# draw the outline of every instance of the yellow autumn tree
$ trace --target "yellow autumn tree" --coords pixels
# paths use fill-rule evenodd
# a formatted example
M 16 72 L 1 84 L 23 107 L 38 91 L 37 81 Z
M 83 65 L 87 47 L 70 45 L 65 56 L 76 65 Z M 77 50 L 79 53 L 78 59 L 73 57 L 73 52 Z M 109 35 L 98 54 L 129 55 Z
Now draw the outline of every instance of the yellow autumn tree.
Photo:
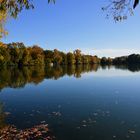
M 9 17 L 16 18 L 19 13 L 24 9 L 28 9 L 26 10 L 34 8 L 33 4 L 32 3 L 33 0 L 0 0 L 0 38 L 2 38 L 5 34 L 6 36 L 7 32 L 4 27 L 5 23 L 6 23 L 7 17 Z M 48 0 L 48 3 L 52 2 L 55 3 L 55 0 Z
M 4 26 L 7 18 L 7 12 L 3 10 L 4 11 L 0 11 L 0 38 L 1 38 L 6 35 L 9 33 L 5 30 Z

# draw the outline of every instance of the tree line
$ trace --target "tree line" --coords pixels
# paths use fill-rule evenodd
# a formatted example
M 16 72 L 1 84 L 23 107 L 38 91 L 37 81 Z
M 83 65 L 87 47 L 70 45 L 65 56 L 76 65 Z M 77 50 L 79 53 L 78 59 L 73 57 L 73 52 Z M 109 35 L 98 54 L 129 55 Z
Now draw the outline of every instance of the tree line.
M 86 64 L 95 64 L 100 63 L 101 59 L 96 56 L 86 55 L 82 54 L 80 50 L 78 50 L 78 49 L 73 52 L 64 53 L 56 49 L 52 50 L 44 50 L 40 47 L 36 45 L 30 47 L 26 47 L 23 43 L 13 43 L 5 44 L 1 42 L 0 45 L 0 65 L 10 65 L 25 66 L 44 65 L 61 65 Z
M 115 64 L 113 65 L 124 64 L 131 64 L 140 63 L 140 55 L 138 54 L 131 54 L 133 55 L 119 57 L 113 58 L 107 57 L 109 58 L 104 57 L 100 58 L 98 56 L 94 55 L 86 55 L 81 53 L 81 50 L 77 49 L 75 51 L 71 52 L 65 53 L 56 49 L 52 50 L 44 50 L 40 47 L 38 45 L 30 46 L 32 47 L 27 47 L 22 43 L 16 42 L 18 43 L 13 43 L 5 44 L 1 42 L 0 43 L 0 66 L 8 65 L 11 66 L 26 66 L 45 65 L 77 65 L 96 64 L 108 65 Z

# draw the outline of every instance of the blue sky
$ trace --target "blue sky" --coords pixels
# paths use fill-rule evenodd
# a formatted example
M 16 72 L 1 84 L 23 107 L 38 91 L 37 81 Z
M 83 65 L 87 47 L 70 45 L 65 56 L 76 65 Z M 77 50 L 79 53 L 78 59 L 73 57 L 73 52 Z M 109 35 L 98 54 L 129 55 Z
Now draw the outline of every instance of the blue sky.
M 132 53 L 140 53 L 140 8 L 138 6 L 134 13 L 134 16 L 130 16 L 127 20 L 119 23 L 115 23 L 112 19 L 105 19 L 106 13 L 101 10 L 101 7 L 105 5 L 105 0 L 99 0 L 95 2 L 94 0 L 57 0 L 55 5 L 52 4 L 48 5 L 46 0 L 41 0 L 37 1 L 33 0 L 35 1 L 35 10 L 24 11 L 20 14 L 16 20 L 9 19 L 6 27 L 10 34 L 1 41 L 8 43 L 9 42 L 23 42 L 29 46 L 37 44 L 45 49 L 51 49 L 51 50 L 56 48 L 65 52 L 72 51 L 78 48 L 82 50 L 83 53 L 91 54 L 95 54 L 99 56 L 111 56 L 111 57 L 131 54 Z

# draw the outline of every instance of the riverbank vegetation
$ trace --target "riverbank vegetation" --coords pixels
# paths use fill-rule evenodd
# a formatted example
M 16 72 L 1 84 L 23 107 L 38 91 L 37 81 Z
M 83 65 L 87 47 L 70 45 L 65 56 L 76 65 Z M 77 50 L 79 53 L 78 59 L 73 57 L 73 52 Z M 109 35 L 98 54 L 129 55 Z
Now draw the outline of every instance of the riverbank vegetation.
M 82 51 L 78 49 L 74 50 L 76 51 L 65 53 L 60 51 L 56 49 L 52 50 L 44 50 L 40 47 L 37 45 L 27 47 L 22 43 L 13 43 L 5 44 L 1 42 L 0 43 L 0 64 L 1 66 L 5 65 L 16 66 L 26 66 L 45 65 L 77 65 L 96 64 L 108 65 L 112 64 L 116 65 L 121 64 L 131 64 L 140 63 L 140 55 L 137 55 L 133 54 L 129 56 L 126 56 L 114 58 L 114 59 L 109 57 L 109 58 L 104 57 L 100 58 L 98 56 L 94 55 L 86 55 L 80 52 Z

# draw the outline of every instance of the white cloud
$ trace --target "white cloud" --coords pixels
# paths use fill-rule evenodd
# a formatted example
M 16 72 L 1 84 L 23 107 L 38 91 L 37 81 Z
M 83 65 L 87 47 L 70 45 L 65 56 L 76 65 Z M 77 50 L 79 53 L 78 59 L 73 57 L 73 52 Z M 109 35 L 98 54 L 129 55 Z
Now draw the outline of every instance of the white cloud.
M 87 54 L 96 55 L 100 57 L 104 57 L 102 56 L 109 57 L 113 57 L 122 56 L 129 55 L 135 53 L 136 54 L 140 54 L 140 49 L 134 49 L 136 48 L 132 49 L 127 48 L 123 49 L 109 49 L 111 48 L 105 49 L 94 49 L 88 48 L 84 48 L 80 50 L 82 50 L 82 53 Z

